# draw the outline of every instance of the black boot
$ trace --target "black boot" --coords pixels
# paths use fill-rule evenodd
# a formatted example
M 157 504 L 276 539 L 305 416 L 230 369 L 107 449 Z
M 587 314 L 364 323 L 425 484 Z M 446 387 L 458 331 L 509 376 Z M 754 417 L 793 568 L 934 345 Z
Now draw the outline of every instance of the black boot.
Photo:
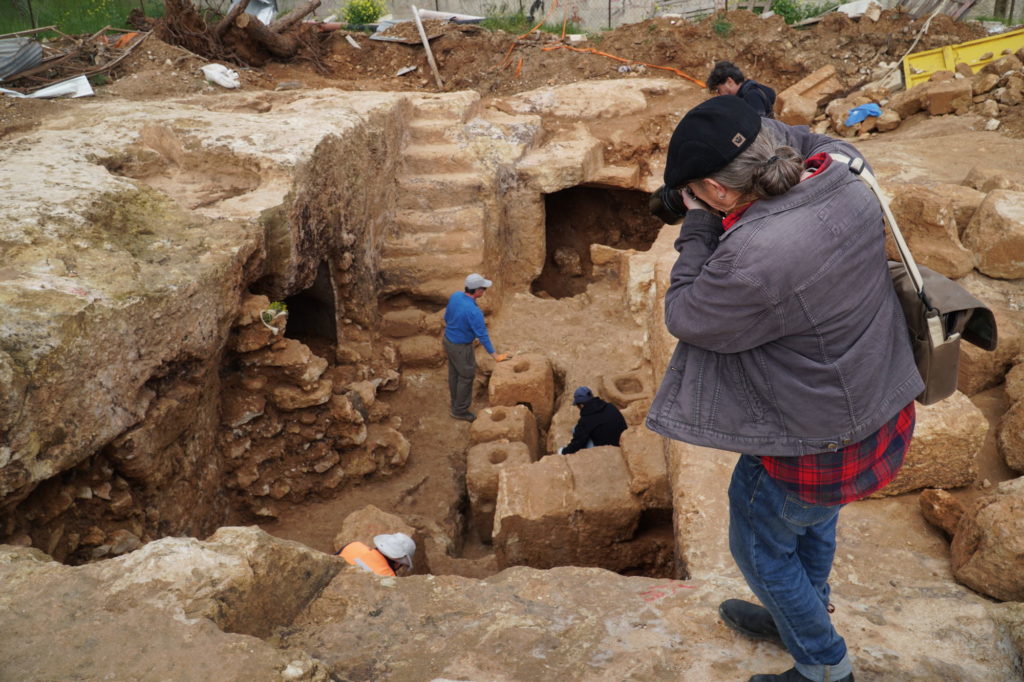
M 761 674 L 755 675 L 749 678 L 749 682 L 813 682 L 804 676 L 794 667 L 780 674 Z M 838 680 L 830 681 L 833 682 L 854 682 L 854 676 L 852 673 Z
M 781 638 L 777 627 L 769 611 L 761 606 L 737 599 L 730 599 L 721 603 L 718 610 L 723 622 L 730 628 L 750 638 L 770 641 L 782 648 L 786 648 Z

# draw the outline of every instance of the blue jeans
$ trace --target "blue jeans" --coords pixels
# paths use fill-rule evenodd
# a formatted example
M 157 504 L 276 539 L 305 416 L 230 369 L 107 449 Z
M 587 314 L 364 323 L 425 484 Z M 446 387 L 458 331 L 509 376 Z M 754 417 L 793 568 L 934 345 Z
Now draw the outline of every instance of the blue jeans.
M 828 611 L 829 589 L 828 580 L 836 548 L 836 526 L 841 506 L 820 506 L 807 503 L 782 488 L 770 478 L 757 457 L 742 454 L 734 470 L 729 490 L 730 510 L 729 540 L 731 553 L 752 591 L 773 616 L 783 641 L 796 662 L 796 669 L 804 676 L 817 682 L 828 682 L 841 679 L 852 672 L 845 642 L 832 627 Z

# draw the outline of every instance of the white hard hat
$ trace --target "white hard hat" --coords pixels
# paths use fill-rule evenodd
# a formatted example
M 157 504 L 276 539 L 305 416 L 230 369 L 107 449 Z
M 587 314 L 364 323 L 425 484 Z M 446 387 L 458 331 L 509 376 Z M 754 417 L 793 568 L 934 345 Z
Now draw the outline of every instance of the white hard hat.
M 412 558 L 415 553 L 416 547 L 415 543 L 411 537 L 406 534 L 400 532 L 391 534 L 382 534 L 374 537 L 374 545 L 383 555 L 389 558 L 405 565 L 411 570 L 413 566 Z

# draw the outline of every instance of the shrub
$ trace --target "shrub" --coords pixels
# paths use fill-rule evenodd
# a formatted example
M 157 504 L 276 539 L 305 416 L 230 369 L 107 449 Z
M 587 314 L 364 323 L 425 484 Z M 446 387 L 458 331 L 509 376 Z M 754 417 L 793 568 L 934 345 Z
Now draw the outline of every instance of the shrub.
M 724 38 L 728 36 L 733 28 L 731 23 L 723 17 L 717 17 L 712 24 L 712 27 L 715 33 L 720 37 Z
M 342 10 L 342 15 L 348 25 L 363 25 L 373 23 L 386 13 L 386 6 L 383 0 L 350 0 Z

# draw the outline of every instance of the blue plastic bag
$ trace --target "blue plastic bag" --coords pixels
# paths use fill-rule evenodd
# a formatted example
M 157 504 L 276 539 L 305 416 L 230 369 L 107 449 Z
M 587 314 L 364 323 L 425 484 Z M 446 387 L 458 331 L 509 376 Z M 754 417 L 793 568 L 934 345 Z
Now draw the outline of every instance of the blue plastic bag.
M 848 113 L 848 116 L 844 124 L 846 126 L 852 126 L 863 121 L 869 116 L 873 116 L 877 117 L 881 115 L 881 110 L 878 104 L 874 103 L 869 103 L 852 108 Z

